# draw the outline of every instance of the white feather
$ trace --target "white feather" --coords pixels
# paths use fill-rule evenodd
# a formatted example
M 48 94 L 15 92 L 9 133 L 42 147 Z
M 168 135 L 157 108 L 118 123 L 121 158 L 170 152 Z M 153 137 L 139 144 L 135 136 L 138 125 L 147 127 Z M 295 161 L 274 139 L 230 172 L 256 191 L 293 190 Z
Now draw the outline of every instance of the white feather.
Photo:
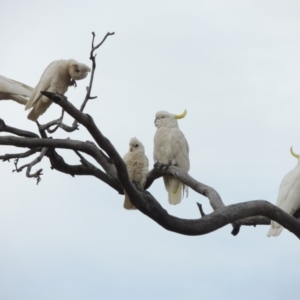
M 300 160 L 299 158 L 296 166 L 293 170 L 286 174 L 282 181 L 280 185 L 279 192 L 276 204 L 277 206 L 292 216 L 300 207 Z M 268 237 L 273 236 L 278 236 L 284 228 L 281 225 L 274 221 L 271 221 L 271 225 L 269 230 L 267 234 Z
M 137 185 L 143 189 L 146 182 L 149 166 L 148 158 L 145 154 L 144 146 L 137 138 L 133 137 L 129 143 L 129 151 L 124 155 L 123 159 L 127 167 L 129 178 L 133 183 Z M 129 197 L 124 190 L 125 196 L 124 205 L 123 205 L 125 209 L 136 209 L 136 207 L 131 203 Z
M 90 69 L 89 67 L 72 59 L 67 60 L 61 60 L 53 61 L 46 69 L 42 75 L 38 84 L 34 89 L 30 98 L 25 107 L 25 110 L 32 108 L 28 115 L 28 119 L 35 121 L 48 109 L 52 102 L 48 97 L 44 96 L 39 92 L 46 91 L 50 92 L 57 93 L 64 95 L 70 85 L 72 85 L 72 80 L 80 80 L 86 78 Z
M 154 138 L 154 151 L 153 153 L 154 161 L 166 165 L 170 164 L 175 165 L 181 168 L 186 172 L 188 172 L 190 167 L 189 156 L 189 148 L 188 143 L 184 135 L 179 128 L 176 115 L 163 111 L 161 111 L 156 113 L 155 125 L 157 128 Z M 188 197 L 188 188 L 178 180 L 172 176 L 163 176 L 165 187 L 168 193 L 168 199 L 170 204 L 179 204 L 184 196 L 184 191 Z
M 21 104 L 25 105 L 27 103 L 28 99 L 31 95 L 33 88 L 20 82 L 16 81 L 0 75 L 0 100 L 13 100 Z

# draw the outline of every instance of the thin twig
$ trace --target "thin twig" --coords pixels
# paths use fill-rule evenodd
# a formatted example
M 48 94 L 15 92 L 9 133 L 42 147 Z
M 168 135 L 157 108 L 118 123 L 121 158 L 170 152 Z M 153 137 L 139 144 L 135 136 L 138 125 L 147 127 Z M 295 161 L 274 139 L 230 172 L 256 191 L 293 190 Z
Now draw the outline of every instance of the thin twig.
M 202 217 L 204 217 L 206 214 L 204 212 L 201 204 L 197 202 L 197 205 L 199 209 L 201 216 Z
M 67 132 L 73 132 L 76 130 L 78 130 L 78 126 L 77 122 L 75 125 L 73 122 L 72 126 L 69 126 L 65 124 L 62 122 L 64 114 L 64 110 L 62 110 L 62 113 L 60 118 L 49 122 L 45 124 L 40 124 L 37 122 L 39 129 L 40 133 L 42 131 L 46 131 L 51 134 L 55 132 L 58 128 L 60 128 Z M 55 126 L 54 129 L 51 129 L 52 126 Z
M 113 35 L 114 35 L 114 32 L 110 33 L 111 32 L 108 32 L 100 43 L 96 46 L 94 46 L 95 34 L 96 33 L 92 32 L 93 37 L 92 40 L 92 47 L 90 55 L 90 60 L 92 60 L 92 68 L 89 85 L 87 89 L 87 93 L 83 103 L 82 104 L 80 108 L 80 110 L 82 113 L 89 99 L 94 99 L 97 97 L 91 97 L 92 84 L 93 84 L 95 70 L 96 68 L 96 55 L 94 55 L 94 51 L 98 49 L 105 41 L 108 36 Z
M 44 147 L 41 152 L 39 156 L 34 159 L 31 163 L 23 165 L 24 166 L 18 167 L 19 158 L 15 159 L 14 163 L 15 167 L 15 171 L 14 169 L 13 172 L 20 172 L 25 168 L 27 168 L 26 175 L 29 178 L 36 178 L 37 180 L 37 184 L 41 181 L 41 177 L 43 169 L 40 169 L 35 172 L 36 173 L 31 173 L 31 170 L 33 166 L 40 162 L 47 152 L 48 150 L 48 148 Z

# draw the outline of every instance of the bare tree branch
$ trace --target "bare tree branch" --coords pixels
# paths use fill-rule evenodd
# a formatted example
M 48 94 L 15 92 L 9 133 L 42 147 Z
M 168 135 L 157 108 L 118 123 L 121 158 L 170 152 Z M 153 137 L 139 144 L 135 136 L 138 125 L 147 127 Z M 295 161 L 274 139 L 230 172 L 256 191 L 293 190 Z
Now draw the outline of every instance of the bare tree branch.
M 90 60 L 92 60 L 92 68 L 89 86 L 88 85 L 87 92 L 86 96 L 84 100 L 84 101 L 81 106 L 80 110 L 82 113 L 89 99 L 94 99 L 97 97 L 91 97 L 92 84 L 93 84 L 95 70 L 96 68 L 96 55 L 94 55 L 95 50 L 97 50 L 105 41 L 108 36 L 113 35 L 114 35 L 114 32 L 110 33 L 108 32 L 100 43 L 96 46 L 94 46 L 95 34 L 96 33 L 92 32 L 93 37 L 92 40 L 92 48 L 90 54 Z
M 108 175 L 101 172 L 101 173 L 94 170 L 88 169 L 85 166 L 81 165 L 70 165 L 66 163 L 65 162 L 62 156 L 61 156 L 53 149 L 49 149 L 47 153 L 48 158 L 49 157 L 51 164 L 51 168 L 63 173 L 71 175 L 73 178 L 75 175 L 84 176 L 88 175 L 90 176 L 94 176 L 99 179 L 101 180 L 113 188 L 120 193 L 124 190 L 117 179 L 113 179 L 109 176 Z
M 228 224 L 236 222 L 239 220 L 260 215 L 270 219 L 274 220 L 280 224 L 300 238 L 300 222 L 279 208 L 268 202 L 263 200 L 257 200 L 225 206 L 200 219 L 192 220 L 185 220 L 169 215 L 151 195 L 145 191 L 144 194 L 143 201 L 140 201 L 141 197 L 138 193 L 131 190 L 129 196 L 132 203 L 141 211 L 166 229 L 175 232 L 186 235 L 201 235 L 209 233 L 218 229 Z M 127 187 L 125 187 L 126 192 L 128 193 Z
M 39 128 L 40 131 L 44 131 L 47 130 L 47 132 L 53 134 L 58 128 L 62 128 L 65 131 L 70 133 L 76 130 L 78 130 L 78 124 L 74 122 L 71 127 L 63 123 L 64 110 L 62 110 L 62 114 L 60 118 L 49 122 L 45 124 L 38 124 Z M 54 126 L 56 126 L 52 129 L 50 128 Z
M 166 169 L 161 167 L 160 163 L 156 163 L 153 169 L 149 172 L 147 177 L 147 181 L 145 185 L 145 189 L 149 188 L 153 182 L 155 180 L 165 175 L 170 175 L 176 178 L 191 188 L 198 193 L 208 198 L 210 202 L 211 207 L 215 210 L 225 206 L 220 196 L 215 189 L 200 182 L 196 180 L 182 169 L 176 166 L 171 166 Z
M 79 151 L 75 151 L 75 152 L 78 156 L 79 157 L 82 164 L 90 173 L 99 179 L 106 183 L 112 187 L 121 194 L 125 193 L 124 192 L 122 187 L 118 180 L 109 176 L 96 167 L 85 158 L 81 155 Z
M 107 173 L 109 185 L 114 187 L 119 193 L 121 190 L 120 185 L 115 183 L 119 180 L 116 177 L 116 171 L 115 166 L 108 162 L 108 159 L 102 151 L 96 147 L 93 143 L 89 142 L 84 142 L 75 140 L 67 139 L 45 139 L 47 138 L 39 139 L 28 139 L 11 136 L 0 136 L 0 145 L 9 145 L 19 147 L 35 148 L 38 147 L 45 147 L 53 149 L 56 148 L 75 150 L 83 152 L 89 155 L 95 159 L 103 168 Z M 98 171 L 93 174 L 97 177 L 101 176 Z M 107 179 L 104 180 L 106 183 Z
M 3 162 L 8 161 L 10 161 L 10 159 L 23 158 L 29 157 L 30 156 L 36 153 L 37 152 L 39 152 L 43 149 L 40 147 L 38 148 L 34 148 L 25 152 L 20 153 L 10 154 L 0 155 L 0 159 L 4 160 L 3 161 Z
M 197 205 L 199 209 L 201 216 L 202 217 L 204 217 L 206 214 L 204 212 L 201 204 L 197 202 Z
M 25 168 L 27 168 L 26 172 L 26 176 L 29 178 L 37 178 L 37 184 L 41 181 L 42 169 L 37 170 L 35 173 L 31 173 L 31 170 L 33 166 L 40 162 L 47 152 L 48 150 L 48 148 L 43 148 L 39 156 L 32 161 L 31 163 L 23 165 L 24 166 L 19 167 L 17 166 L 18 164 L 19 158 L 15 159 L 15 163 L 14 161 L 15 166 L 15 170 L 12 171 L 15 172 L 20 172 Z
M 210 202 L 211 207 L 215 210 L 225 206 L 220 196 L 215 189 L 211 187 L 199 182 L 192 177 L 182 169 L 176 166 L 170 166 L 167 168 L 162 168 L 162 164 L 156 163 L 155 162 L 154 169 L 149 172 L 147 177 L 147 181 L 145 186 L 145 190 L 152 184 L 154 180 L 162 176 L 166 175 L 170 175 L 176 178 L 191 188 L 198 193 L 208 198 Z M 240 228 L 240 224 L 234 223 L 231 225 L 233 226 L 232 235 L 238 235 Z
M 40 137 L 36 134 L 29 131 L 21 130 L 17 128 L 11 127 L 5 124 L 4 120 L 2 119 L 0 119 L 0 132 L 6 132 L 14 134 L 19 136 L 33 138 L 38 138 Z

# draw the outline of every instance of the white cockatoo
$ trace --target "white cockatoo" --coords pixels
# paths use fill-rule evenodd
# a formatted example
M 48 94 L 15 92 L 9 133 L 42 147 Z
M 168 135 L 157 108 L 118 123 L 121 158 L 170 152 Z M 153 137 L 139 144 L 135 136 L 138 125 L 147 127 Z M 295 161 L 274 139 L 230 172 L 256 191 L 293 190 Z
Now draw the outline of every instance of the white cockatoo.
M 30 98 L 25 107 L 25 110 L 32 108 L 28 115 L 28 119 L 35 121 L 48 109 L 52 102 L 48 97 L 44 96 L 39 92 L 45 91 L 62 94 L 63 95 L 67 91 L 68 87 L 74 84 L 74 80 L 80 80 L 86 78 L 91 69 L 86 65 L 78 62 L 72 59 L 67 60 L 60 60 L 54 61 L 47 67 L 42 75 L 38 84 L 34 89 Z
M 291 147 L 290 151 L 292 155 L 298 159 L 298 162 L 295 168 L 285 175 L 280 185 L 279 192 L 277 200 L 276 205 L 287 213 L 293 215 L 300 207 L 300 155 L 294 153 L 292 147 Z M 274 221 L 271 221 L 271 226 L 267 234 L 268 237 L 273 236 L 278 236 L 284 228 L 281 225 Z
M 16 81 L 0 75 L 0 100 L 13 100 L 21 104 L 25 105 L 27 102 L 32 93 L 33 89 L 33 88 L 20 82 Z
M 189 156 L 189 148 L 188 143 L 184 135 L 179 128 L 177 120 L 185 117 L 186 113 L 186 109 L 181 115 L 175 115 L 165 111 L 160 111 L 156 113 L 155 125 L 157 128 L 154 138 L 154 151 L 153 153 L 154 161 L 167 166 L 174 165 L 180 167 L 186 172 L 188 172 L 190 167 Z M 188 188 L 178 180 L 172 176 L 163 176 L 165 187 L 168 193 L 168 197 L 169 203 L 175 205 L 181 202 L 185 192 L 188 197 Z
M 145 154 L 145 150 L 143 145 L 136 137 L 132 137 L 129 143 L 129 151 L 124 155 L 123 159 L 127 167 L 129 178 L 133 184 L 140 188 L 144 188 L 146 181 L 148 172 L 149 164 L 147 156 Z M 129 196 L 125 193 L 124 208 L 129 210 L 137 208 L 130 202 Z

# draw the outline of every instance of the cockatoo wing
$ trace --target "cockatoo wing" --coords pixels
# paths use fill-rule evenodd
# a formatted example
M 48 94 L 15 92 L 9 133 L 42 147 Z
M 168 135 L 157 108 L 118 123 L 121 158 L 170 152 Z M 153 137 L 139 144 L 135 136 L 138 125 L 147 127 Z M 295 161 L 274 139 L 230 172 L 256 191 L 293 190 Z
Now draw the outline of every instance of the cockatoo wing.
M 43 73 L 37 86 L 35 87 L 29 100 L 25 107 L 25 110 L 32 108 L 28 115 L 28 119 L 35 121 L 48 109 L 52 102 L 48 97 L 44 96 L 40 93 L 41 91 L 56 92 L 61 94 L 65 93 L 68 87 L 70 80 L 68 73 L 67 76 L 64 69 L 66 60 L 60 60 L 58 61 L 53 61 L 46 69 Z
M 189 148 L 188 143 L 185 137 L 179 128 L 173 128 L 171 132 L 172 136 L 172 141 L 171 145 L 172 149 L 172 155 L 173 159 L 171 163 L 181 168 L 186 172 L 190 169 L 189 156 Z M 163 177 L 166 189 L 168 191 L 168 195 L 169 203 L 175 205 L 180 203 L 184 195 L 185 190 L 188 197 L 188 188 L 178 180 L 172 176 L 165 176 Z
M 140 183 L 141 188 L 144 188 L 146 182 L 149 169 L 149 161 L 146 155 L 144 155 L 143 160 L 142 175 Z
M 173 143 L 172 147 L 173 149 L 173 155 L 175 159 L 175 164 L 187 172 L 188 171 L 190 167 L 189 158 L 189 148 L 188 143 L 185 137 L 179 128 L 174 128 L 173 131 L 174 138 L 172 139 Z
M 133 162 L 133 156 L 131 152 L 129 152 L 124 155 L 123 159 L 127 167 L 128 174 L 129 176 L 130 181 L 132 176 L 133 170 L 132 172 Z M 128 210 L 136 210 L 136 208 L 130 201 L 130 199 L 126 192 L 127 191 L 124 191 L 125 197 L 123 207 Z
M 35 104 L 42 96 L 41 91 L 48 91 L 50 86 L 51 86 L 51 82 L 53 78 L 56 74 L 55 73 L 55 66 L 57 65 L 57 61 L 54 61 L 46 68 L 41 77 L 39 82 L 35 88 L 34 88 L 31 96 L 25 107 L 25 110 L 27 110 L 35 105 Z

